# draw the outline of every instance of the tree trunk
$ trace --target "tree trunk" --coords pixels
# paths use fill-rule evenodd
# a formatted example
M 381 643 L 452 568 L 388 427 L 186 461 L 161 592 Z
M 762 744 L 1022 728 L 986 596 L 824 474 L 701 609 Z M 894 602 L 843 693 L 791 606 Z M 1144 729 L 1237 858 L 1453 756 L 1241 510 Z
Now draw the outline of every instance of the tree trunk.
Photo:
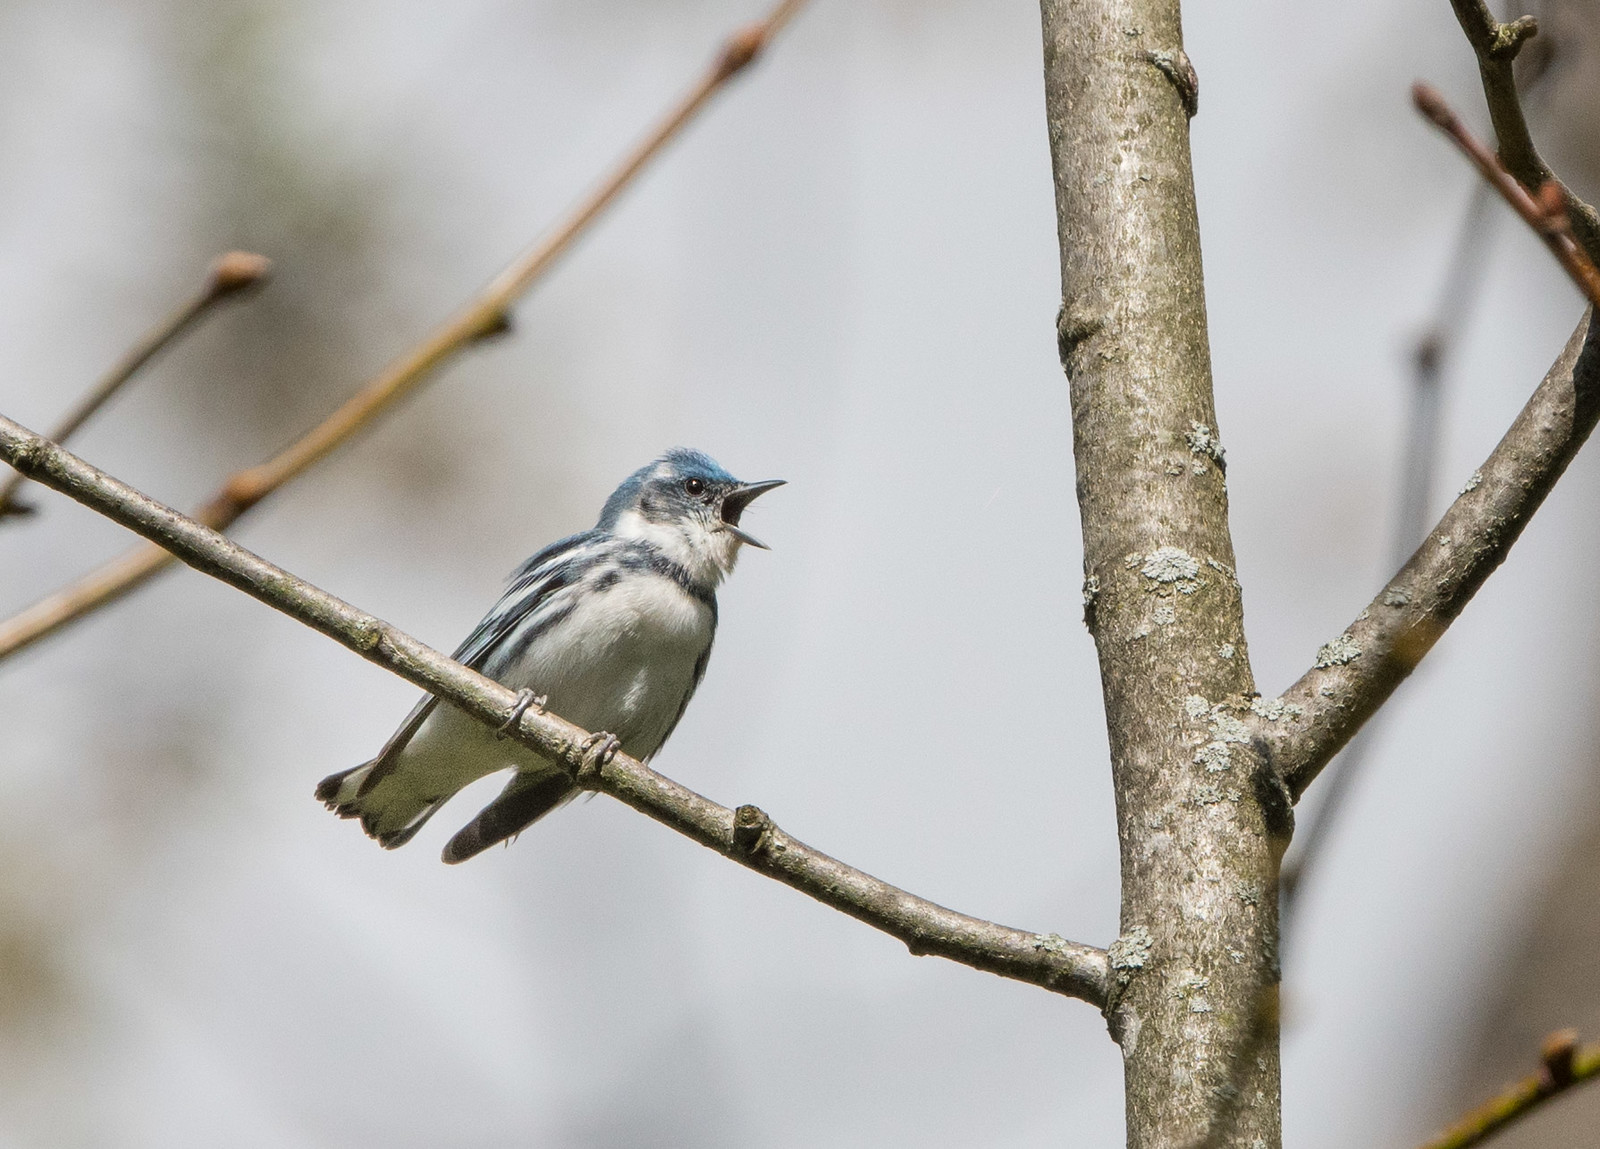
M 1273 1149 L 1280 1144 L 1276 926 L 1277 867 L 1291 821 L 1287 795 L 1250 746 L 1244 723 L 1254 697 L 1229 529 L 1221 447 L 1217 440 L 1188 124 L 1196 105 L 1196 78 L 1183 51 L 1178 0 L 1042 0 L 1047 113 L 1054 167 L 1063 290 L 1058 336 L 1071 391 L 1078 493 L 1084 540 L 1086 617 L 1098 647 L 1117 801 L 1122 873 L 1121 936 L 1111 950 L 1113 984 L 1106 1017 L 1124 1055 L 1129 1146 L 1235 1145 Z

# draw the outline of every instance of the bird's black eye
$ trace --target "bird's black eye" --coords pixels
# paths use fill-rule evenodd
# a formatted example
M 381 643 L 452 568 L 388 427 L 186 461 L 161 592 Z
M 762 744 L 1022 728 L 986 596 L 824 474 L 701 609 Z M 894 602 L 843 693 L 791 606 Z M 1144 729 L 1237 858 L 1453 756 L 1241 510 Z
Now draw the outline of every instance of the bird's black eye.
M 699 496 L 703 494 L 706 488 L 704 481 L 698 478 L 692 477 L 684 480 L 683 486 L 685 491 L 692 496 Z

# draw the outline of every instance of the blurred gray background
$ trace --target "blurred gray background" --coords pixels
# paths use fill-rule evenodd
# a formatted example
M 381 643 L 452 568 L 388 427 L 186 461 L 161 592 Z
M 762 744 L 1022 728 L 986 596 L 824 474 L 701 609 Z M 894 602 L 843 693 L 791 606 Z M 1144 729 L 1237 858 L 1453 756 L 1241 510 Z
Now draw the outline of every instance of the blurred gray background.
M 1080 558 L 1066 389 L 1052 339 L 1058 282 L 1036 6 L 1030 0 L 819 0 L 517 311 L 516 335 L 473 352 L 372 433 L 257 510 L 236 533 L 248 546 L 440 647 L 454 647 L 522 556 L 590 522 L 617 480 L 670 444 L 698 445 L 743 478 L 787 477 L 750 520 L 774 552 L 749 554 L 722 596 L 722 630 L 708 678 L 658 767 L 726 803 L 758 802 L 793 833 L 882 877 L 968 912 L 1105 945 L 1117 932 L 1116 849 L 1095 654 L 1079 619 Z M 222 585 L 184 570 L 0 668 L 0 1144 L 23 1146 L 804 1146 L 1121 1144 L 1120 1058 L 1092 1008 L 927 958 L 720 859 L 604 798 L 571 806 L 506 850 L 448 869 L 436 851 L 486 793 L 471 791 L 405 850 L 387 854 L 311 800 L 316 779 L 373 754 L 413 701 L 415 690 Z M 760 13 L 754 0 L 300 0 L 216 3 L 13 0 L 0 7 L 0 410 L 40 430 L 230 246 L 273 256 L 276 282 L 210 323 L 84 431 L 77 451 L 181 506 L 300 433 L 524 247 L 704 64 L 723 33 Z M 1394 705 L 1286 944 L 1285 1133 L 1294 1146 L 1406 1145 L 1527 1064 L 1544 1029 L 1600 1021 L 1593 894 L 1564 887 L 1600 849 L 1595 733 L 1599 465 L 1583 454 L 1511 557 Z M 1474 62 L 1444 0 L 1272 6 L 1191 0 L 1185 34 L 1203 86 L 1193 133 L 1221 423 L 1259 688 L 1281 691 L 1384 581 L 1411 347 L 1432 312 L 1472 183 L 1462 162 L 1409 110 L 1407 84 L 1427 76 L 1482 126 Z M 1538 242 L 1498 210 L 1487 281 L 1448 384 L 1440 506 L 1486 454 L 1566 339 L 1582 307 Z M 125 533 L 55 495 L 33 491 L 43 516 L 0 528 L 0 611 L 9 612 L 129 545 Z M 1538 121 L 1553 158 L 1593 193 L 1600 149 L 1594 4 L 1567 0 L 1565 45 Z

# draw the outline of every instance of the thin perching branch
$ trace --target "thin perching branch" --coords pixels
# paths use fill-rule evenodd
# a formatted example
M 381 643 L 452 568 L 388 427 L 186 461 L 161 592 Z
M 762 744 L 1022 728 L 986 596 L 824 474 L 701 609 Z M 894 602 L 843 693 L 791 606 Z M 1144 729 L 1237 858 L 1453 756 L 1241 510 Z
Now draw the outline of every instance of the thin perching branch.
M 161 351 L 170 346 L 221 303 L 262 285 L 270 274 L 271 261 L 259 254 L 232 250 L 214 260 L 202 289 L 156 326 L 122 356 L 94 387 L 79 400 L 50 433 L 53 441 L 64 442 Z M 34 514 L 33 506 L 16 502 L 14 496 L 27 479 L 15 473 L 0 488 L 0 519 Z
M 1459 22 L 1478 59 L 1483 88 L 1498 142 L 1499 157 L 1511 175 L 1528 189 L 1538 189 L 1549 181 L 1558 183 L 1577 240 L 1592 259 L 1600 263 L 1600 214 L 1559 182 L 1538 152 L 1527 123 L 1513 65 L 1523 46 L 1539 32 L 1536 19 L 1526 15 L 1506 25 L 1497 22 L 1484 0 L 1450 0 Z
M 1486 147 L 1476 140 L 1438 92 L 1422 82 L 1412 87 L 1415 105 L 1460 148 L 1488 182 L 1541 238 L 1563 268 L 1591 303 L 1600 305 L 1600 273 L 1591 255 L 1578 241 L 1572 227 L 1571 196 L 1553 177 L 1536 186 L 1532 194 L 1517 182 Z M 1588 204 L 1577 201 L 1581 209 Z
M 1540 1071 L 1525 1078 L 1471 1111 L 1438 1136 L 1424 1144 L 1420 1149 L 1465 1149 L 1477 1145 L 1558 1095 L 1583 1082 L 1600 1078 L 1600 1043 L 1578 1048 L 1576 1030 L 1567 1029 L 1551 1034 L 1542 1042 Z
M 805 0 L 781 0 L 764 19 L 729 36 L 706 72 L 586 196 L 532 248 L 506 268 L 453 317 L 381 371 L 329 417 L 271 460 L 231 476 L 214 496 L 195 512 L 194 519 L 219 530 L 225 530 L 258 502 L 320 461 L 429 379 L 438 368 L 477 341 L 509 330 L 508 308 L 535 283 L 721 88 L 758 58 L 776 32 L 796 14 Z M 125 554 L 0 623 L 0 661 L 83 616 L 118 600 L 173 563 L 171 554 L 150 545 Z
M 602 765 L 584 747 L 588 733 L 560 718 L 525 707 L 509 735 L 536 752 L 567 765 L 579 786 L 602 792 L 751 870 L 767 875 L 904 942 L 914 954 L 942 957 L 1103 1007 L 1107 991 L 1108 959 L 1104 951 L 1048 934 L 1030 933 L 958 913 L 899 889 L 816 850 L 783 832 L 757 807 L 724 808 L 620 753 Z M 194 568 L 238 588 L 498 730 L 516 706 L 518 695 L 393 627 L 256 556 L 210 528 L 105 475 L 57 445 L 0 416 L 0 460 L 140 534 Z

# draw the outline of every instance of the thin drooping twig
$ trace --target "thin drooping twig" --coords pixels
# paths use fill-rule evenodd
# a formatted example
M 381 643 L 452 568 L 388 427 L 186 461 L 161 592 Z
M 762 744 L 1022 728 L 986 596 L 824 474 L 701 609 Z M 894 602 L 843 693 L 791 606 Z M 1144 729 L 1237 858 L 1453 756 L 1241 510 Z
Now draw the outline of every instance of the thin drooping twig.
M 84 395 L 50 433 L 54 442 L 66 442 L 96 411 L 163 350 L 173 344 L 219 304 L 262 285 L 270 274 L 270 260 L 254 253 L 235 251 L 225 253 L 213 262 L 201 290 L 131 347 L 89 392 Z M 35 508 L 15 501 L 15 494 L 27 479 L 16 473 L 0 486 L 0 518 L 31 515 Z
M 201 522 L 223 531 L 264 498 L 327 456 L 428 380 L 438 368 L 475 342 L 509 329 L 509 307 L 532 286 L 684 127 L 715 93 L 758 58 L 776 32 L 795 15 L 805 0 L 781 0 L 766 17 L 727 38 L 707 71 L 585 197 L 533 247 L 505 269 L 453 317 L 381 371 L 319 425 L 267 462 L 233 475 L 193 516 Z M 130 551 L 0 623 L 0 660 L 13 655 L 84 615 L 117 601 L 175 561 L 160 547 L 148 546 Z
M 1471 1111 L 1438 1136 L 1424 1144 L 1420 1149 L 1466 1149 L 1479 1144 L 1552 1098 L 1583 1082 L 1600 1078 L 1600 1044 L 1578 1047 L 1576 1030 L 1557 1031 L 1546 1038 L 1541 1049 L 1541 1068 L 1538 1072 L 1520 1081 Z
M 1394 523 L 1386 569 L 1399 569 L 1425 535 L 1438 461 L 1444 373 L 1483 281 L 1490 236 L 1497 217 L 1490 211 L 1494 196 L 1487 183 L 1476 181 L 1461 221 L 1435 314 L 1411 355 L 1411 383 Z M 1371 757 L 1378 719 L 1368 723 L 1328 766 L 1312 816 L 1299 819 L 1293 844 L 1280 873 L 1280 910 L 1286 934 L 1304 877 L 1321 855 L 1348 795 Z
M 1456 16 L 1479 61 L 1482 84 L 1498 142 L 1499 157 L 1511 175 L 1527 189 L 1537 189 L 1549 182 L 1557 182 L 1578 243 L 1593 261 L 1600 262 L 1600 214 L 1557 181 L 1539 153 L 1529 130 L 1513 64 L 1525 44 L 1539 31 L 1535 18 L 1526 15 L 1506 25 L 1497 22 L 1484 0 L 1451 0 Z
M 1277 700 L 1255 702 L 1254 735 L 1297 800 L 1325 765 L 1414 669 L 1505 556 L 1600 419 L 1600 326 L 1589 308 L 1560 356 L 1488 459 L 1475 471 L 1423 544 L 1345 631 L 1319 649 L 1314 665 Z
M 1105 1001 L 1108 967 L 1106 952 L 1050 934 L 1030 933 L 964 915 L 908 893 L 815 850 L 780 830 L 756 807 L 723 808 L 622 754 L 601 765 L 584 750 L 586 732 L 561 719 L 523 706 L 520 721 L 508 734 L 533 750 L 567 764 L 580 786 L 606 793 L 730 859 L 777 880 L 903 941 L 913 953 L 934 955 L 1100 1005 Z M 151 540 L 194 568 L 219 579 L 320 632 L 497 729 L 517 705 L 518 695 L 389 625 L 256 556 L 209 528 L 109 477 L 58 446 L 0 416 L 0 459 Z
M 1563 268 L 1591 303 L 1600 306 L 1600 273 L 1593 259 L 1575 237 L 1572 225 L 1574 198 L 1552 177 L 1534 186 L 1535 192 L 1531 195 L 1469 131 L 1439 93 L 1428 85 L 1419 82 L 1413 86 L 1413 97 L 1417 107 L 1455 142 L 1489 183 L 1541 238 Z M 1589 205 L 1576 201 L 1583 209 Z

